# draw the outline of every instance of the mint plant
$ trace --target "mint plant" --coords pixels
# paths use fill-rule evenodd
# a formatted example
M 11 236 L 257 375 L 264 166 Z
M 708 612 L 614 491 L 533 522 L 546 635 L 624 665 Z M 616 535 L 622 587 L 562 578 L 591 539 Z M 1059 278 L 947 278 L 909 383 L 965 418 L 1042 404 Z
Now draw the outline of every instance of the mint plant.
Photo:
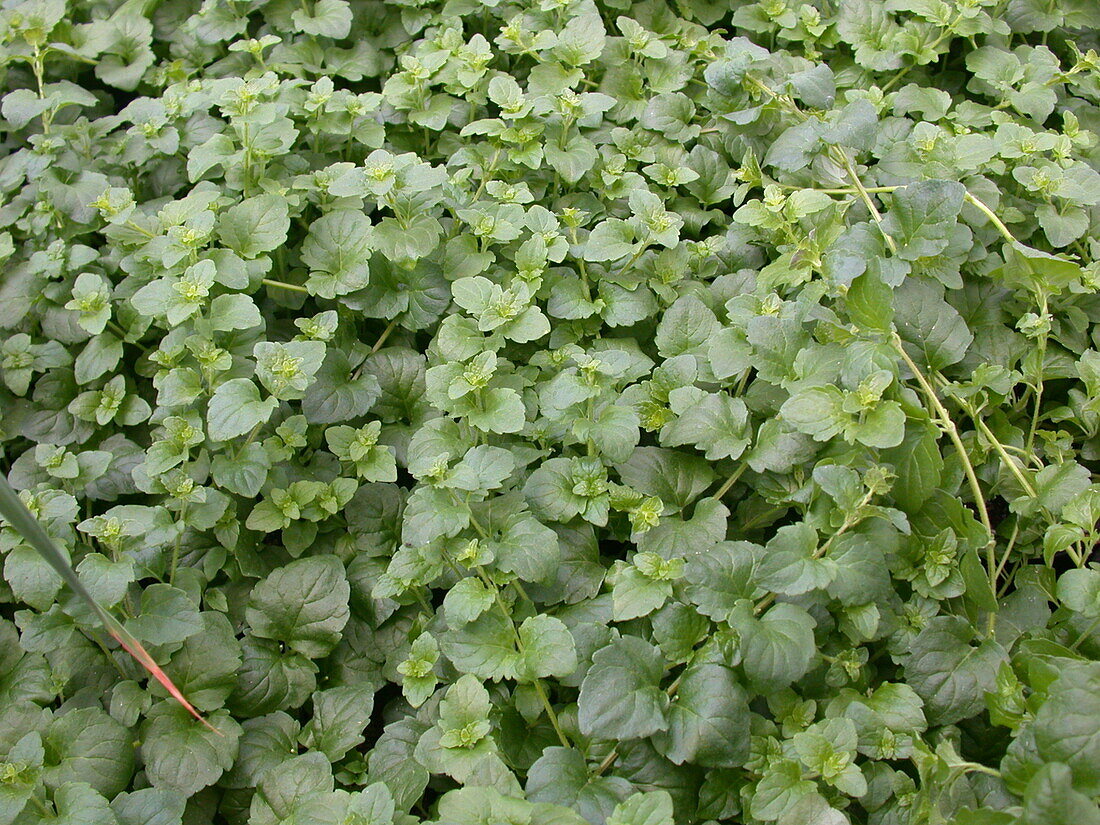
M 1100 304 L 1100 10 L 1090 0 L 676 0 L 333 0 L 221 2 L 13 0 L 0 8 L 0 406 L 0 561 L 0 824 L 299 825 L 679 825 L 726 822 L 750 825 L 1086 825 L 1100 821 Z

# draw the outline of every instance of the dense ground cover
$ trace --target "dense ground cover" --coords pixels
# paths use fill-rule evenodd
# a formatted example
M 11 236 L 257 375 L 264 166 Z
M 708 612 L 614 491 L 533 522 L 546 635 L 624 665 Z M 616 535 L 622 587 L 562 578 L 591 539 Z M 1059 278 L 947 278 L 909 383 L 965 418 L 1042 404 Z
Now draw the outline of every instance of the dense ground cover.
M 29 0 L 0 8 L 3 138 L 0 166 L 0 441 L 7 478 L 78 572 L 68 585 L 10 523 L 0 530 L 0 825 L 353 824 L 668 825 L 676 823 L 1090 825 L 1100 822 L 1100 483 L 1100 173 L 1100 10 L 1092 0 L 841 0 L 740 2 L 251 0 Z M 81 583 L 167 673 L 204 725 L 117 645 L 78 592 Z

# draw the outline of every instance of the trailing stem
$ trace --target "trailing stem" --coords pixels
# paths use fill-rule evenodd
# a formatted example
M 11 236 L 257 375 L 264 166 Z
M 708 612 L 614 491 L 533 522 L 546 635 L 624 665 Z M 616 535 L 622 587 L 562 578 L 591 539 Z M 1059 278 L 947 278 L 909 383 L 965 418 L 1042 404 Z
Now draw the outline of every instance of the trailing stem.
M 894 332 L 891 341 L 892 345 L 904 361 L 923 390 L 938 420 L 952 442 L 959 457 L 978 512 L 978 516 L 988 536 L 986 548 L 987 571 L 992 589 L 996 590 L 996 568 L 995 539 L 988 512 L 987 505 L 974 468 L 954 422 L 949 413 L 937 396 L 931 383 L 905 350 L 900 337 Z

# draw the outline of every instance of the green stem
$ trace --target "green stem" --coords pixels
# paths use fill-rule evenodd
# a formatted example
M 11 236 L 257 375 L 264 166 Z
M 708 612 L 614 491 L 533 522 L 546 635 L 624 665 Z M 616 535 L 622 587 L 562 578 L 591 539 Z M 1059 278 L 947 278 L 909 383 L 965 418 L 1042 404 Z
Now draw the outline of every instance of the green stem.
M 1100 616 L 1098 616 L 1079 636 L 1073 644 L 1069 646 L 1068 650 L 1075 651 L 1082 642 L 1089 637 L 1092 633 L 1100 624 Z
M 254 425 L 238 449 L 234 452 L 233 460 L 237 461 L 240 457 L 245 449 L 251 444 L 262 425 L 263 421 Z
M 618 280 L 627 272 L 628 272 L 641 256 L 648 247 L 648 243 L 643 243 L 639 248 L 616 274 L 611 280 Z
M 478 566 L 474 569 L 485 585 L 493 591 L 495 604 L 503 615 L 511 630 L 517 651 L 523 656 L 524 651 L 523 643 L 516 627 L 515 622 L 500 596 L 500 592 L 483 567 Z M 535 690 L 562 745 L 567 748 L 572 748 L 571 744 L 561 728 L 559 720 L 539 679 L 535 677 L 533 684 Z
M 303 286 L 265 278 L 261 280 L 261 283 L 268 286 L 280 288 L 298 292 L 308 294 L 308 290 Z
M 46 803 L 38 797 L 36 793 L 30 797 L 30 798 L 37 810 L 45 820 L 55 819 L 55 812 L 48 807 Z
M 956 17 L 939 36 L 939 37 L 928 46 L 928 49 L 933 51 L 945 40 L 951 35 L 954 28 L 964 18 L 960 12 Z M 899 70 L 881 89 L 882 93 L 885 94 L 899 82 L 913 69 L 918 65 L 914 63 Z
M 1040 419 L 1042 398 L 1044 389 L 1043 376 L 1045 361 L 1045 352 L 1047 344 L 1047 336 L 1045 333 L 1038 338 L 1036 364 L 1036 374 L 1033 381 L 1034 395 L 1034 404 L 1029 428 L 1025 444 L 1025 449 L 1028 453 L 1032 453 L 1035 437 Z M 1039 309 L 1041 318 L 1047 315 L 1048 307 L 1045 294 L 1040 294 Z
M 36 81 L 39 99 L 45 100 L 46 96 L 44 90 L 44 64 L 40 47 L 35 45 L 32 66 Z M 49 136 L 52 122 L 53 112 L 49 110 L 42 112 L 42 133 Z
M 493 155 L 488 166 L 484 172 L 479 187 L 475 192 L 471 202 L 476 202 L 484 190 L 492 174 L 495 170 L 499 157 L 501 151 L 501 147 L 496 147 Z
M 426 616 L 431 617 L 434 611 L 422 592 L 420 587 L 413 588 L 414 596 L 424 612 Z
M 1010 535 L 1004 551 L 999 562 L 998 562 L 994 576 L 995 580 L 999 581 L 1006 568 L 1015 544 L 1019 534 L 1019 521 L 1017 520 Z M 1008 582 L 1007 579 L 1002 589 L 1002 591 L 1008 588 Z M 1003 596 L 1004 592 L 997 592 L 998 599 Z
M 1006 468 L 1010 471 L 1027 494 L 1034 499 L 1037 494 L 1033 486 L 1020 469 L 1008 454 L 1004 446 L 981 418 L 971 405 L 960 399 L 960 404 L 967 413 L 978 430 L 998 454 Z
M 858 190 L 853 186 L 847 187 L 825 188 L 820 188 L 800 186 L 789 184 L 784 184 L 772 181 L 771 184 L 781 188 L 794 191 L 811 188 L 815 191 L 825 194 L 836 195 L 846 195 L 859 194 Z M 869 193 L 884 194 L 893 193 L 902 188 L 902 186 L 863 186 L 864 190 Z
M 986 503 L 976 473 L 960 437 L 956 426 L 949 413 L 940 401 L 928 379 L 904 349 L 900 337 L 894 332 L 892 343 L 895 349 L 907 365 L 924 392 L 954 446 L 962 464 L 978 513 L 979 518 L 988 536 L 986 549 L 987 559 L 987 569 L 992 589 L 996 591 L 995 572 L 996 568 L 995 541 Z
M 397 320 L 395 319 L 390 322 L 372 347 L 369 354 L 373 354 L 379 351 L 382 347 L 387 339 L 397 326 Z
M 983 202 L 967 190 L 963 199 L 981 211 L 1007 241 L 1013 245 L 1019 242 L 1001 219 L 997 216 L 995 212 Z
M 174 542 L 171 558 L 169 573 L 168 584 L 173 586 L 178 564 L 183 533 L 185 528 L 185 524 L 177 535 Z M 181 508 L 180 515 L 180 521 L 184 522 L 187 510 L 187 504 L 185 501 Z
M 591 302 L 591 292 L 588 273 L 585 260 L 582 255 L 578 255 L 577 258 L 579 272 L 582 282 L 586 301 Z M 576 227 L 570 227 L 570 235 L 571 243 L 575 248 L 578 244 L 578 240 Z
M 897 250 L 896 244 L 893 238 L 882 229 L 882 217 L 874 203 L 868 191 L 864 186 L 851 160 L 845 151 L 838 146 L 835 146 L 834 158 L 839 159 L 854 187 L 873 218 L 884 238 L 890 252 L 896 254 Z
M 536 678 L 533 682 L 534 688 L 547 714 L 552 726 L 562 745 L 567 748 L 571 748 L 572 746 L 562 729 L 558 718 L 551 704 L 540 679 Z
M 475 573 L 494 594 L 494 602 L 508 623 L 517 649 L 522 656 L 523 644 L 511 614 L 501 599 L 499 590 L 484 568 L 479 565 L 474 568 Z M 572 748 L 571 744 L 561 728 L 559 720 L 539 679 L 533 681 L 534 688 L 562 745 L 567 748 Z M 452 498 L 455 502 L 464 504 L 469 514 L 470 523 L 482 539 L 488 539 L 488 533 L 474 516 L 468 503 L 461 500 L 451 491 Z M 526 599 L 530 599 L 520 584 L 513 581 L 518 593 Z M 447 558 L 448 563 L 455 569 L 453 563 Z
M 732 487 L 736 483 L 747 468 L 747 463 L 742 463 L 726 480 L 713 496 L 715 499 L 720 500 Z
M 871 192 L 890 192 L 902 187 L 864 187 L 856 174 L 846 153 L 837 146 L 830 148 L 837 151 L 833 158 L 840 160 L 853 183 L 853 191 L 858 194 L 871 211 L 873 216 L 879 219 L 877 211 L 870 202 L 868 195 Z M 787 110 L 803 121 L 809 120 L 810 116 L 803 112 L 793 100 L 776 92 L 760 80 L 747 74 L 744 80 L 757 89 L 769 96 Z M 984 203 L 968 190 L 964 196 L 966 201 L 974 206 L 986 216 L 1008 242 L 1014 244 L 1019 242 L 1001 219 Z M 833 189 L 817 190 L 828 193 L 845 194 L 845 190 Z M 893 246 L 892 239 L 887 238 L 888 245 Z
M 124 225 L 128 228 L 141 234 L 149 238 L 155 238 L 156 234 L 132 220 L 127 220 Z
M 962 768 L 967 772 L 977 772 L 986 774 L 998 778 L 1002 777 L 1000 771 L 988 766 L 979 763 L 969 762 L 959 762 L 951 766 Z
M 750 367 L 743 371 L 733 392 L 733 397 L 739 397 L 743 395 L 753 370 L 754 368 Z

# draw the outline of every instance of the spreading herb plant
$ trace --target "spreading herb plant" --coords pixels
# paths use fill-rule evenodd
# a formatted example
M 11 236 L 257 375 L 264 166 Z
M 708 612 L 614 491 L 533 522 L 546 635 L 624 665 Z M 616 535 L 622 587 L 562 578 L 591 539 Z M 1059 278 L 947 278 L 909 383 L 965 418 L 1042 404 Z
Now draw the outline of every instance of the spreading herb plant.
M 1100 7 L 1092 0 L 172 0 L 8 0 L 0 6 L 0 408 L 0 457 L 13 493 L 0 488 L 0 825 L 666 825 L 710 822 L 791 825 L 1095 825 L 1100 822 L 1100 560 Z

